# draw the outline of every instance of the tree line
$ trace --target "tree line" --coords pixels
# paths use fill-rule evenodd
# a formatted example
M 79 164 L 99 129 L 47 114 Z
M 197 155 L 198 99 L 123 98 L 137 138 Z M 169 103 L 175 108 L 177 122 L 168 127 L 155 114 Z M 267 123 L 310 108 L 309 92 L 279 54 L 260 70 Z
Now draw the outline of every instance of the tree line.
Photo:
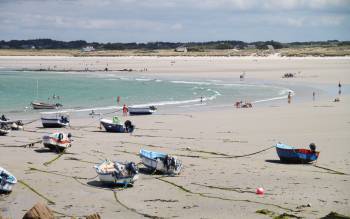
M 129 43 L 109 43 L 87 42 L 83 40 L 67 41 L 61 41 L 49 39 L 33 39 L 29 40 L 12 40 L 8 41 L 0 40 L 0 49 L 81 49 L 87 46 L 91 46 L 98 50 L 146 50 L 169 49 L 174 49 L 180 47 L 186 47 L 190 51 L 199 51 L 211 49 L 216 49 L 220 50 L 229 49 L 243 49 L 247 48 L 262 49 L 270 49 L 269 45 L 273 46 L 274 49 L 293 47 L 310 46 L 331 46 L 338 45 L 336 46 L 350 45 L 350 41 L 340 41 L 334 40 L 324 41 L 302 42 L 281 43 L 276 41 L 260 41 L 247 43 L 247 42 L 231 40 L 223 41 L 195 42 L 188 42 L 184 43 L 180 42 L 167 42 Z

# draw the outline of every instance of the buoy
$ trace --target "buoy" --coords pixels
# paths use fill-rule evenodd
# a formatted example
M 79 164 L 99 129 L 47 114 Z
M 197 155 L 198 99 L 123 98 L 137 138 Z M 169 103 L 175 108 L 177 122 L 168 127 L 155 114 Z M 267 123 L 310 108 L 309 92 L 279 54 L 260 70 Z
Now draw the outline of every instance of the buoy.
M 263 195 L 265 191 L 264 190 L 262 187 L 260 187 L 256 189 L 256 194 L 261 195 Z

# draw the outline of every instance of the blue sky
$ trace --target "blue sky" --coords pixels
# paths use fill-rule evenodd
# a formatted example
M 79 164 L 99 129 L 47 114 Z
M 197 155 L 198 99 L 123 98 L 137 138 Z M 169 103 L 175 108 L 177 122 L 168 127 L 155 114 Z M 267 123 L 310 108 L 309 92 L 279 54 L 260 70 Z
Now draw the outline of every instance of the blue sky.
M 350 0 L 0 0 L 0 40 L 48 38 L 65 41 L 82 39 L 90 42 L 94 41 L 101 42 L 147 42 L 162 41 L 179 42 L 229 40 L 256 41 L 274 40 L 283 42 L 329 40 L 350 40 Z

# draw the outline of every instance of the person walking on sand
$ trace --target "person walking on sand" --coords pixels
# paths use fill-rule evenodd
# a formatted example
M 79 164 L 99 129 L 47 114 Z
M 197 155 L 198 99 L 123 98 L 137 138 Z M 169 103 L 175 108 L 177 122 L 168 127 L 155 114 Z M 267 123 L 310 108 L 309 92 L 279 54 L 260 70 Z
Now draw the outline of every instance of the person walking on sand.
M 288 95 L 288 102 L 290 105 L 291 101 L 291 92 L 289 92 Z
M 123 116 L 127 116 L 128 110 L 128 106 L 127 108 L 126 104 L 124 104 L 122 109 L 123 113 Z

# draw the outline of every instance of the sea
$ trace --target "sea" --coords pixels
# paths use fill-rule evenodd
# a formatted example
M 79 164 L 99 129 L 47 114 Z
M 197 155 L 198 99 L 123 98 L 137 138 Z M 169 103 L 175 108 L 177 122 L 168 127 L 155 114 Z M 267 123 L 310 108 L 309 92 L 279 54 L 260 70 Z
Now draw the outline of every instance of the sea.
M 30 103 L 33 101 L 38 101 L 54 103 L 60 103 L 64 106 L 61 110 L 73 113 L 86 113 L 92 110 L 96 112 L 120 109 L 124 103 L 128 106 L 146 106 L 153 105 L 165 110 L 199 110 L 204 107 L 216 107 L 233 106 L 235 101 L 250 102 L 254 104 L 281 99 L 286 99 L 289 92 L 294 93 L 290 88 L 279 85 L 264 83 L 258 83 L 236 80 L 221 79 L 216 80 L 201 78 L 192 78 L 186 77 L 186 81 L 182 78 L 166 76 L 162 77 L 140 75 L 131 73 L 87 72 L 89 73 L 73 72 L 25 71 L 17 71 L 0 69 L 0 113 L 5 114 L 12 114 L 31 115 L 39 111 L 32 109 Z M 40 112 L 49 110 L 41 110 Z

